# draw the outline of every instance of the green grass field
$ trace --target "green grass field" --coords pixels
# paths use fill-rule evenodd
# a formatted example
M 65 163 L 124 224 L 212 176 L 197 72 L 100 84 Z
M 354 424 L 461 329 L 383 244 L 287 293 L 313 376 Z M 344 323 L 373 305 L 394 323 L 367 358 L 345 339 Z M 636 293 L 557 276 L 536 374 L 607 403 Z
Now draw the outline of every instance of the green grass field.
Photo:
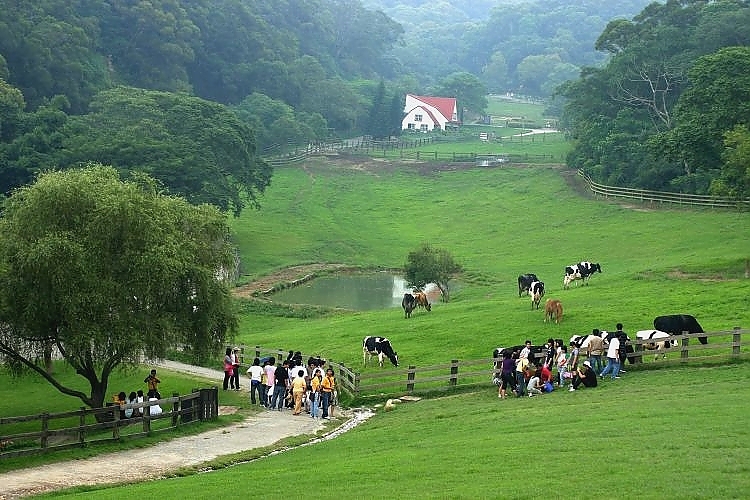
M 675 313 L 694 314 L 708 331 L 750 326 L 750 282 L 743 277 L 745 260 L 749 255 L 750 217 L 745 213 L 628 207 L 581 197 L 567 185 L 561 170 L 550 168 L 475 169 L 428 174 L 413 167 L 354 169 L 309 162 L 303 167 L 279 169 L 258 213 L 247 213 L 234 224 L 247 280 L 285 266 L 308 262 L 337 262 L 367 267 L 400 268 L 409 252 L 425 241 L 449 250 L 466 269 L 449 304 L 438 304 L 431 313 L 419 313 L 407 322 L 399 308 L 363 313 L 338 313 L 320 318 L 290 318 L 286 308 L 275 317 L 272 307 L 243 315 L 239 342 L 275 348 L 296 348 L 322 354 L 355 367 L 361 365 L 360 341 L 363 335 L 385 335 L 393 341 L 404 364 L 435 364 L 450 360 L 488 357 L 495 346 L 514 344 L 531 337 L 538 344 L 550 336 L 565 338 L 597 328 L 613 329 L 616 322 L 624 322 L 627 331 L 651 328 L 654 316 Z M 547 285 L 547 297 L 560 298 L 566 311 L 561 326 L 544 324 L 542 311 L 531 311 L 529 298 L 518 298 L 516 277 L 524 272 L 535 272 Z M 603 272 L 592 277 L 589 286 L 562 290 L 563 267 L 583 259 L 601 263 Z
M 362 370 L 361 340 L 364 335 L 385 335 L 393 341 L 403 364 L 426 365 L 457 359 L 489 358 L 493 347 L 518 343 L 529 337 L 539 344 L 551 336 L 563 338 L 624 322 L 627 332 L 649 328 L 655 315 L 674 313 L 691 313 L 710 331 L 750 326 L 750 281 L 744 277 L 746 259 L 750 258 L 750 217 L 746 213 L 665 209 L 623 205 L 581 197 L 566 181 L 571 174 L 552 167 L 458 169 L 440 172 L 415 164 L 397 165 L 374 161 L 336 165 L 319 161 L 277 169 L 259 212 L 246 212 L 233 222 L 245 281 L 291 265 L 315 262 L 341 263 L 368 268 L 399 268 L 409 252 L 425 241 L 448 250 L 465 268 L 449 302 L 405 320 L 400 308 L 368 312 L 334 311 L 323 313 L 268 303 L 243 303 L 238 343 L 316 353 Z M 273 499 L 316 488 L 334 498 L 414 497 L 419 498 L 518 498 L 543 494 L 558 498 L 669 498 L 744 497 L 749 489 L 750 438 L 743 422 L 748 411 L 748 361 L 730 362 L 720 355 L 707 362 L 649 370 L 630 370 L 623 378 L 592 391 L 558 392 L 533 399 L 498 401 L 494 385 L 475 392 L 405 404 L 336 439 L 214 473 L 84 493 L 88 497 L 154 496 L 171 498 L 199 492 L 201 497 L 226 493 L 228 485 Z M 547 284 L 547 297 L 561 298 L 566 311 L 561 325 L 544 324 L 542 311 L 531 311 L 529 298 L 517 296 L 516 276 L 533 271 Z M 603 272 L 593 277 L 589 286 L 562 290 L 563 267 L 583 259 L 601 263 Z
M 750 373 L 746 362 L 716 367 L 682 368 L 627 374 L 623 379 L 573 393 L 558 391 L 534 398 L 498 400 L 494 386 L 480 392 L 399 405 L 393 412 L 377 415 L 358 428 L 335 439 L 211 473 L 57 496 L 112 499 L 128 496 L 163 498 L 225 496 L 228 488 L 240 495 L 262 494 L 264 498 L 286 498 L 310 494 L 310 488 L 332 498 L 526 498 L 544 495 L 553 498 L 743 498 L 750 489 L 750 438 L 745 421 Z

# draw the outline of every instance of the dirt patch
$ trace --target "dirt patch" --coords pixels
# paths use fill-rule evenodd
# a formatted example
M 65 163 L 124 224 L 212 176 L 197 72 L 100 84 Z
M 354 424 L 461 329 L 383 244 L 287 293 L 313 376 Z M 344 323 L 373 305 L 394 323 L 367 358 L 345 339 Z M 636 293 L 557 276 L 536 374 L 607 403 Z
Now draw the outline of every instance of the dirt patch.
M 232 293 L 239 297 L 251 297 L 270 293 L 278 284 L 289 284 L 303 280 L 307 278 L 323 272 L 351 272 L 359 269 L 350 265 L 338 263 L 313 263 L 303 265 L 291 266 L 280 270 L 235 288 Z

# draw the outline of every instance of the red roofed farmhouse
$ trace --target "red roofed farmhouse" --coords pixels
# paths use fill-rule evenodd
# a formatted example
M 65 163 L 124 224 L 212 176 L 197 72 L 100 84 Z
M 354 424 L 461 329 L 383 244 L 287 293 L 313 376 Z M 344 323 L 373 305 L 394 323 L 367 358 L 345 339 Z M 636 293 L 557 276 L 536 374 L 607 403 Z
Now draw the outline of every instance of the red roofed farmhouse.
M 402 121 L 402 130 L 416 130 L 425 132 L 435 130 L 445 130 L 452 127 L 458 127 L 460 124 L 458 118 L 456 98 L 422 96 L 418 96 L 411 94 L 406 94 L 405 105 L 404 111 L 406 114 Z

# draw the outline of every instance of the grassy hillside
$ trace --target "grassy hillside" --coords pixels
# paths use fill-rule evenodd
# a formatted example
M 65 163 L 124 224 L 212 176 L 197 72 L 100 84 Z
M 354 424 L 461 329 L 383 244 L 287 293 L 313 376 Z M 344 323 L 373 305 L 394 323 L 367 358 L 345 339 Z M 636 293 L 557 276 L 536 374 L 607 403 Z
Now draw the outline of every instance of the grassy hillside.
M 262 492 L 264 498 L 286 498 L 303 495 L 312 489 L 332 498 L 531 498 L 543 495 L 553 498 L 742 498 L 750 488 L 748 468 L 750 438 L 743 424 L 747 410 L 746 386 L 750 381 L 746 363 L 729 366 L 673 369 L 627 374 L 623 379 L 573 393 L 560 391 L 534 398 L 498 400 L 494 386 L 485 391 L 399 405 L 395 411 L 375 416 L 360 427 L 333 440 L 301 448 L 209 474 L 147 482 L 95 492 L 79 493 L 70 497 L 113 499 L 128 496 L 156 498 L 183 498 L 187 492 L 200 492 L 201 498 L 225 496 L 228 484 L 238 494 Z
M 549 167 L 428 171 L 416 166 L 396 166 L 374 162 L 361 165 L 306 164 L 277 170 L 260 212 L 246 214 L 234 223 L 247 280 L 281 267 L 308 262 L 334 262 L 373 267 L 401 267 L 408 253 L 424 241 L 449 250 L 466 269 L 450 304 L 438 304 L 431 313 L 419 313 L 407 321 L 399 309 L 357 313 L 341 312 L 322 318 L 293 319 L 286 308 L 275 316 L 272 308 L 247 307 L 239 340 L 248 344 L 313 351 L 357 367 L 361 364 L 361 338 L 365 335 L 385 335 L 393 340 L 404 364 L 424 364 L 488 356 L 493 347 L 531 338 L 538 344 L 550 336 L 566 338 L 595 328 L 611 329 L 620 320 L 629 332 L 652 327 L 652 319 L 660 314 L 687 313 L 695 315 L 707 330 L 722 330 L 735 326 L 750 327 L 750 280 L 744 279 L 744 262 L 750 255 L 750 217 L 745 213 L 630 207 L 581 197 L 566 182 L 566 173 Z M 561 298 L 566 313 L 560 326 L 544 324 L 542 311 L 531 311 L 528 298 L 517 298 L 516 277 L 524 272 L 535 272 L 547 285 L 547 297 Z M 600 262 L 603 272 L 592 277 L 590 286 L 562 290 L 563 266 L 583 260 Z

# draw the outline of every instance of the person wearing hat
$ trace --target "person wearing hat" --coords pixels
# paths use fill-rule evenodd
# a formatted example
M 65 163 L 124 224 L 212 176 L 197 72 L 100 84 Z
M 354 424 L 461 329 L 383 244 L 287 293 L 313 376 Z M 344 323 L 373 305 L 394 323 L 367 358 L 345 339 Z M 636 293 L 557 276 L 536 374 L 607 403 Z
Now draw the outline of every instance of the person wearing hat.
M 582 384 L 586 387 L 592 388 L 598 385 L 596 373 L 592 368 L 589 360 L 587 360 L 576 370 L 572 384 L 569 390 L 571 392 L 575 391 Z

